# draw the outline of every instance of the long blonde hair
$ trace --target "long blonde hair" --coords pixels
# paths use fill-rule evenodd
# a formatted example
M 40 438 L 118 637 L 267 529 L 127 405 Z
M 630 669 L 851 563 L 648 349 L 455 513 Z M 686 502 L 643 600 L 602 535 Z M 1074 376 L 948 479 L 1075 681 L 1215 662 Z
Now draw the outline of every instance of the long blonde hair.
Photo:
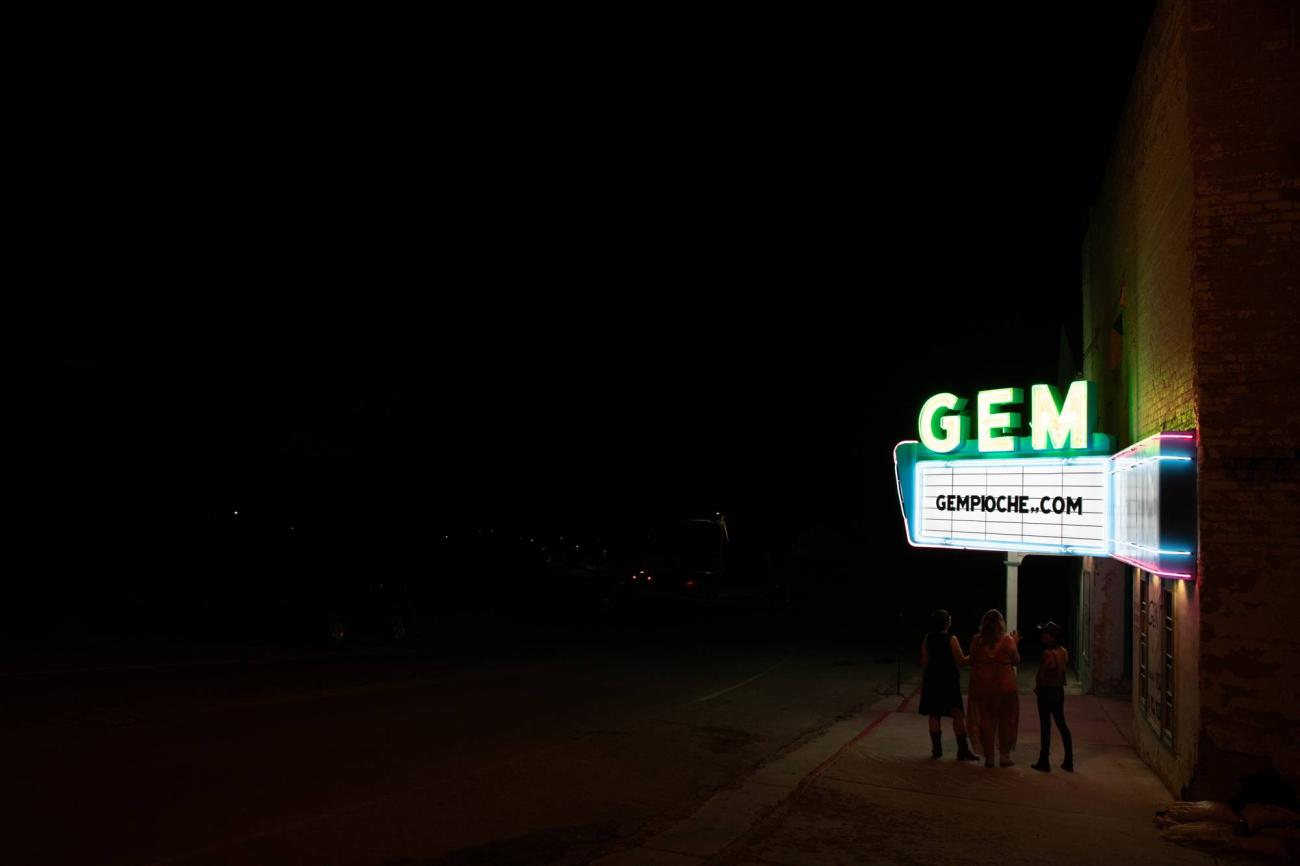
M 979 640 L 982 645 L 990 649 L 994 648 L 1005 633 L 1005 621 L 1001 613 L 995 609 L 990 609 L 982 617 L 979 635 Z

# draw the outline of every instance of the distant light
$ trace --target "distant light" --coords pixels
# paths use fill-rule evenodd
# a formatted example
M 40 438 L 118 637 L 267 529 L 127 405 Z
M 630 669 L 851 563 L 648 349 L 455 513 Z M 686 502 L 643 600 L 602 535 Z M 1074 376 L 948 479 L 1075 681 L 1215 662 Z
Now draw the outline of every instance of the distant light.
M 240 513 L 237 510 L 233 512 L 235 516 L 236 516 Z

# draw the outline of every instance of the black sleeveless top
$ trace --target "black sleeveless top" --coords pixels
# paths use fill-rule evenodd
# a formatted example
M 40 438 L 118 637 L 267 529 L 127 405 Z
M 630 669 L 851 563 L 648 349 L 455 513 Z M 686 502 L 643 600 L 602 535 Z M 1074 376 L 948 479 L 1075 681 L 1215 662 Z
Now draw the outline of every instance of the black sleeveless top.
M 922 682 L 922 692 L 919 712 L 924 715 L 945 716 L 950 714 L 954 708 L 960 709 L 962 705 L 959 671 L 953 656 L 950 644 L 952 637 L 948 632 L 931 632 L 925 640 L 927 662 Z
M 935 632 L 928 635 L 926 639 L 927 659 L 927 676 L 933 673 L 938 676 L 945 677 L 958 674 L 957 667 L 950 646 L 952 635 L 946 632 L 939 633 Z

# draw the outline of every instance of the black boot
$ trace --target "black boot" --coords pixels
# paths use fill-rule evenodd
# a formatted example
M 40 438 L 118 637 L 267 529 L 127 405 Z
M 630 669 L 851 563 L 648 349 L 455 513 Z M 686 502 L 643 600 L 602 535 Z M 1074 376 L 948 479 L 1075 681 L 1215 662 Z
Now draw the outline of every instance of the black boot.
M 957 761 L 972 761 L 979 760 L 980 756 L 972 752 L 969 747 L 967 736 L 956 736 L 958 746 Z
M 1050 765 L 1048 752 L 1044 751 L 1041 751 L 1037 762 L 1031 765 L 1031 768 L 1043 772 L 1050 772 Z
M 941 732 L 931 732 L 930 736 L 932 744 L 932 758 L 938 758 L 942 757 L 941 736 Z
M 1074 770 L 1073 758 L 1072 753 L 1067 751 L 1063 762 L 1061 765 L 1062 769 L 1068 772 L 1073 772 Z

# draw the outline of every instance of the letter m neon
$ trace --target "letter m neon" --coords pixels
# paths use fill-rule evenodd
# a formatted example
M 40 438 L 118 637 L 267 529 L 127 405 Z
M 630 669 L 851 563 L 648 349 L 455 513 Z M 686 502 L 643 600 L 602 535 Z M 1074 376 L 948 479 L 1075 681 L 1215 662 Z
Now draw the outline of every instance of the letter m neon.
M 1034 450 L 1065 449 L 1087 449 L 1096 421 L 1097 408 L 1094 383 L 1082 380 L 1072 383 L 1063 402 L 1058 391 L 1054 386 L 1042 384 L 1033 385 L 1031 389 L 1031 445 Z

